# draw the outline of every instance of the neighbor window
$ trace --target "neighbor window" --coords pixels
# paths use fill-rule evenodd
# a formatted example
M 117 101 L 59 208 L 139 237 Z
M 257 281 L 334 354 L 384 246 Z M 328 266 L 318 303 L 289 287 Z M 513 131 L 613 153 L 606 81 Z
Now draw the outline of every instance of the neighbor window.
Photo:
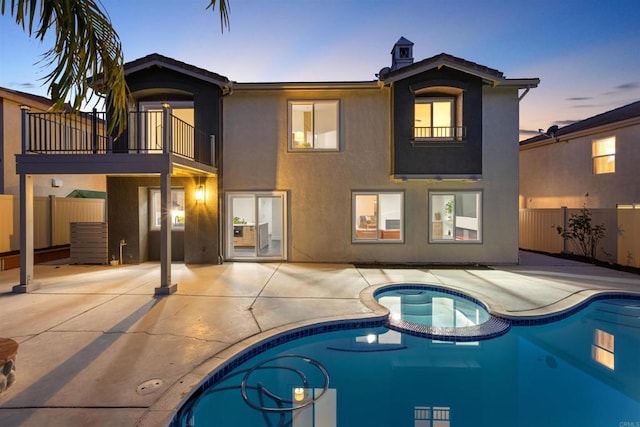
M 616 143 L 615 136 L 592 141 L 592 151 L 593 173 L 598 174 L 615 173 L 615 163 Z
M 171 225 L 173 230 L 183 230 L 185 223 L 185 196 L 184 189 L 171 189 L 171 201 L 170 205 Z M 161 224 L 161 194 L 160 189 L 150 189 L 150 230 L 160 230 Z
M 403 238 L 403 198 L 404 194 L 401 192 L 354 192 L 352 197 L 353 209 L 353 234 L 352 241 L 357 242 L 402 242 Z
M 289 101 L 289 145 L 290 149 L 295 151 L 316 150 L 339 150 L 339 102 L 335 100 L 322 101 Z
M 430 242 L 481 242 L 482 196 L 481 191 L 456 191 L 452 192 L 430 192 Z

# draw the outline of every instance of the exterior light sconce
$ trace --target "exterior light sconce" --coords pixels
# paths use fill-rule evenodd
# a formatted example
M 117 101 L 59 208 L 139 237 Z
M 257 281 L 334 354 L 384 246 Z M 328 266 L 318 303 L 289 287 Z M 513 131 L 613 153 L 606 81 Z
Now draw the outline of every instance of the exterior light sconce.
M 204 203 L 205 201 L 205 189 L 203 185 L 198 185 L 195 190 L 195 197 L 196 203 Z

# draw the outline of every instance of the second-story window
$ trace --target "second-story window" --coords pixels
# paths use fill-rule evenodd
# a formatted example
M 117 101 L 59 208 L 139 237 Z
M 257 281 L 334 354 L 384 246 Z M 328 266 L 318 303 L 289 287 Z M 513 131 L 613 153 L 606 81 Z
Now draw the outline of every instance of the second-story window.
M 463 142 L 466 138 L 466 127 L 463 121 L 463 90 L 457 87 L 449 86 L 432 86 L 418 89 L 414 93 L 413 126 L 412 139 L 411 144 L 419 146 L 427 146 L 437 143 Z
M 335 100 L 321 100 L 316 101 L 289 101 L 289 149 L 293 151 L 305 151 L 309 150 L 328 151 L 337 151 L 339 147 L 339 101 Z
M 594 174 L 598 174 L 615 173 L 615 165 L 616 143 L 615 136 L 592 141 L 592 159 L 593 165 L 592 169 Z
M 454 98 L 425 98 L 417 97 L 415 103 L 415 111 L 414 138 L 419 139 L 450 139 L 455 135 L 454 122 Z

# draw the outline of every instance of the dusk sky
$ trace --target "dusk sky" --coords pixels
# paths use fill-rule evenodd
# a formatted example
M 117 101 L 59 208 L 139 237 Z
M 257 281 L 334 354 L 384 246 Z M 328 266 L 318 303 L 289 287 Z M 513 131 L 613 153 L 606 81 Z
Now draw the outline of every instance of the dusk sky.
M 157 53 L 221 74 L 236 82 L 359 81 L 374 80 L 379 69 L 390 65 L 392 46 L 402 35 L 414 43 L 414 59 L 418 61 L 443 52 L 502 71 L 509 78 L 541 78 L 541 85 L 526 95 L 520 105 L 521 129 L 531 131 L 557 124 L 561 126 L 640 100 L 640 2 L 636 0 L 539 0 L 523 1 L 469 0 L 230 0 L 230 29 L 221 33 L 218 11 L 205 10 L 208 0 L 102 0 L 123 45 L 126 61 Z M 6 14 L 0 18 L 0 86 L 46 96 L 48 91 L 40 79 L 48 72 L 36 63 L 52 45 L 52 37 L 41 44 L 30 37 Z

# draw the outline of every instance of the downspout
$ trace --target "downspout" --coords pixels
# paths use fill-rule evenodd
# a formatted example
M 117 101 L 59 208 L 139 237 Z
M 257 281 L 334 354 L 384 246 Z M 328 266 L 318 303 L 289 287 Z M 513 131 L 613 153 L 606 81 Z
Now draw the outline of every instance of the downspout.
M 214 150 L 217 148 L 218 152 L 216 157 L 217 163 L 217 168 L 218 200 L 218 264 L 222 264 L 224 260 L 223 250 L 224 246 L 224 229 L 225 207 L 223 189 L 223 134 L 224 126 L 223 121 L 224 117 L 223 106 L 223 101 L 224 97 L 233 93 L 233 83 L 229 82 L 224 89 L 222 87 L 222 95 L 219 99 L 219 119 L 218 136 L 216 139 L 217 144 Z M 226 88 L 227 93 L 224 92 Z

